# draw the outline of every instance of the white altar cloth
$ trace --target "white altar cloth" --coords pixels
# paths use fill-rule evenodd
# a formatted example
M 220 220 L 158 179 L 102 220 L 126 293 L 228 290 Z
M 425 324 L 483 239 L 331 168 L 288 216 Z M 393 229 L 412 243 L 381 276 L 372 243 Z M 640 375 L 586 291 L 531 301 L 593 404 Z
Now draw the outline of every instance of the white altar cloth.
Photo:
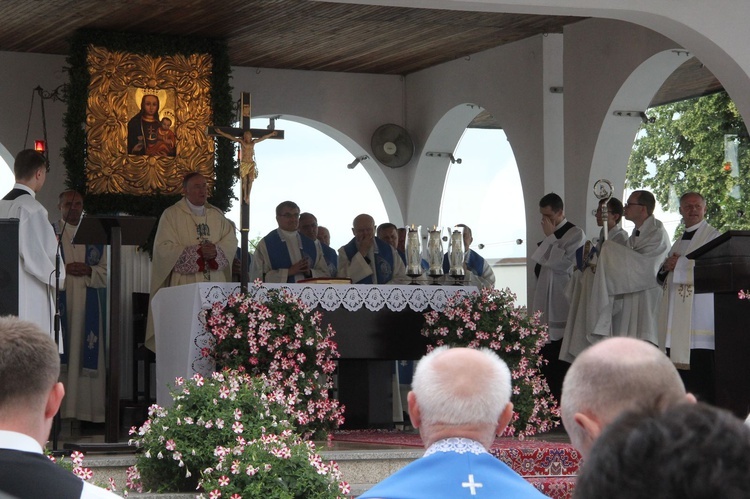
M 199 283 L 163 288 L 154 296 L 151 309 L 156 333 L 156 380 L 157 402 L 161 407 L 171 404 L 169 388 L 177 377 L 189 378 L 196 372 L 208 377 L 215 367 L 211 358 L 202 356 L 201 349 L 210 347 L 211 335 L 205 328 L 204 310 L 208 309 L 217 301 L 225 302 L 228 296 L 240 290 L 238 283 Z M 325 310 L 332 311 L 342 307 L 352 312 L 363 307 L 373 312 L 385 308 L 394 311 L 409 309 L 419 312 L 429 309 L 442 310 L 450 297 L 457 293 L 466 294 L 478 291 L 475 286 L 442 286 L 314 284 L 265 284 L 259 288 L 250 288 L 249 293 L 262 297 L 271 289 L 287 289 L 300 297 L 303 302 L 313 308 L 320 306 Z

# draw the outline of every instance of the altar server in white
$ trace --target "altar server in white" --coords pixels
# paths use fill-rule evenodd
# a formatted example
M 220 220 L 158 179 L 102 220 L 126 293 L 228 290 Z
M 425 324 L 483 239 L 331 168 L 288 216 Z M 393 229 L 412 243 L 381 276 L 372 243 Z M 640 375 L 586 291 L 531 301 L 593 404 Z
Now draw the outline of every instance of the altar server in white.
M 16 182 L 13 189 L 0 200 L 0 218 L 8 218 L 19 219 L 19 264 L 18 317 L 36 323 L 42 330 L 53 336 L 55 265 L 55 257 L 57 249 L 57 238 L 48 218 L 48 211 L 34 198 L 45 183 L 48 167 L 43 155 L 32 149 L 25 149 L 17 154 L 14 164 L 14 173 Z M 60 273 L 60 286 L 64 285 L 65 271 L 61 266 Z
M 201 282 L 231 282 L 231 264 L 237 248 L 237 240 L 234 227 L 221 210 L 207 202 L 208 190 L 206 178 L 201 173 L 193 172 L 185 176 L 183 183 L 183 198 L 163 212 L 158 225 L 153 248 L 153 260 L 150 291 L 151 301 L 161 288 Z M 152 314 L 149 310 L 146 343 L 147 348 L 155 350 L 155 345 Z
M 566 292 L 570 301 L 570 309 L 563 338 L 559 359 L 568 362 L 573 362 L 574 358 L 590 345 L 587 333 L 594 325 L 598 317 L 596 314 L 588 316 L 590 297 L 594 281 L 595 271 L 590 265 L 584 265 L 582 269 L 578 269 L 573 275 Z M 607 210 L 607 240 L 626 246 L 629 236 L 620 224 L 624 212 L 622 202 L 616 198 L 610 198 L 605 209 L 604 206 L 605 200 L 600 201 L 595 214 L 598 226 L 602 227 L 596 246 L 589 256 L 589 262 L 595 266 L 602 245 L 605 239 L 604 234 L 602 211 Z M 582 250 L 580 257 L 584 257 Z
M 559 360 L 569 309 L 569 299 L 565 292 L 576 264 L 576 251 L 585 244 L 585 235 L 583 230 L 568 221 L 565 216 L 563 201 L 560 196 L 554 193 L 549 193 L 541 198 L 539 205 L 542 229 L 546 237 L 539 244 L 531 259 L 536 262 L 535 271 L 537 278 L 531 311 L 542 311 L 541 322 L 548 325 L 549 341 L 542 349 L 540 353 L 549 362 L 541 367 L 541 371 L 547 380 L 552 394 L 559 400 L 561 393 L 563 380 L 569 364 Z
M 542 312 L 542 321 L 548 325 L 550 339 L 554 341 L 562 340 L 569 308 L 569 300 L 564 294 L 576 263 L 576 251 L 585 244 L 585 235 L 583 230 L 568 221 L 565 216 L 563 201 L 556 193 L 548 193 L 539 202 L 542 229 L 546 237 L 538 246 L 531 259 L 536 262 L 535 273 L 538 278 L 535 289 L 532 308 Z
M 688 389 L 709 403 L 713 403 L 713 380 L 714 321 L 713 298 L 712 293 L 696 294 L 694 286 L 694 260 L 687 259 L 686 255 L 719 236 L 719 232 L 705 221 L 706 202 L 703 196 L 696 192 L 688 192 L 681 197 L 679 211 L 684 221 L 685 229 L 681 238 L 673 244 L 668 257 L 660 268 L 658 276 L 659 282 L 663 284 L 663 292 L 659 315 L 659 344 L 662 349 L 669 348 L 669 356 L 681 373 Z
M 106 246 L 99 244 L 73 244 L 84 209 L 82 196 L 73 189 L 60 193 L 58 207 L 62 218 L 54 224 L 56 233 L 60 234 L 63 260 L 67 274 L 64 292 L 60 293 L 61 327 L 63 333 L 64 353 L 61 357 L 62 369 L 61 380 L 65 387 L 66 395 L 61 408 L 61 417 L 100 423 L 105 422 L 106 381 L 104 328 L 107 279 L 107 261 Z
M 513 404 L 509 401 L 512 391 L 510 371 L 505 363 L 491 350 L 440 347 L 419 360 L 408 399 L 411 422 L 419 431 L 426 450 L 424 456 L 401 469 L 359 497 L 367 499 L 426 499 L 486 497 L 504 497 L 517 499 L 546 497 L 501 461 L 488 452 L 496 435 L 502 433 L 513 415 Z
M 589 314 L 597 317 L 596 325 L 589 333 L 591 342 L 610 336 L 627 336 L 639 338 L 658 345 L 657 318 L 662 291 L 656 279 L 656 275 L 669 250 L 669 237 L 661 222 L 654 218 L 655 199 L 652 193 L 640 189 L 631 193 L 624 209 L 625 217 L 636 226 L 625 247 L 612 241 L 604 241 L 599 257 L 591 297 Z

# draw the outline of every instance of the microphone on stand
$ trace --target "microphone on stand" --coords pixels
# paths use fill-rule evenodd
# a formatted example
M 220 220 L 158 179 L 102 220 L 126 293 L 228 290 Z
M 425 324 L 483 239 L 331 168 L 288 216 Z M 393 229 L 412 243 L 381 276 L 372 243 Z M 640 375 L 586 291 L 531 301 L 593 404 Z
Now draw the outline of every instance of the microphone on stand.
M 60 300 L 60 273 L 62 258 L 62 239 L 67 223 L 67 217 L 64 218 L 62 226 L 57 226 L 57 245 L 55 257 L 55 296 L 54 333 L 55 342 L 59 347 L 61 339 L 60 335 L 61 327 Z M 61 429 L 61 415 L 59 409 L 53 419 L 52 444 L 52 451 L 58 451 L 58 435 Z

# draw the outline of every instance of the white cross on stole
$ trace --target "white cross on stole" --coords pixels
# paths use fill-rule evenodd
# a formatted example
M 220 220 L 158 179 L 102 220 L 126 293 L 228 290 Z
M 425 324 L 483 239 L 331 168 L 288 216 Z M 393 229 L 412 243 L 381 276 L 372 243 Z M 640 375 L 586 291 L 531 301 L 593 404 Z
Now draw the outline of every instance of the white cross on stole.
M 473 474 L 469 474 L 468 477 L 469 481 L 467 482 L 462 482 L 462 487 L 465 488 L 469 488 L 472 496 L 476 495 L 476 488 L 482 488 L 483 486 L 484 485 L 480 482 L 474 482 L 474 478 Z
M 86 339 L 88 344 L 88 349 L 93 350 L 96 345 L 97 341 L 98 343 L 98 339 L 96 336 L 93 331 L 89 331 L 89 334 L 88 334 Z

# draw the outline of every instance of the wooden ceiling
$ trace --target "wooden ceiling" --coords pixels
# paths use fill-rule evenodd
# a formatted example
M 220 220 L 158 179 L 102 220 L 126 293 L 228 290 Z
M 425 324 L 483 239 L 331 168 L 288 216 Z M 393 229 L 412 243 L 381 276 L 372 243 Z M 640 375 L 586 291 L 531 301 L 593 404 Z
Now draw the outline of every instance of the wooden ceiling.
M 488 13 L 344 4 L 298 0 L 1 0 L 0 5 L 2 24 L 0 31 L 0 50 L 55 54 L 67 54 L 67 40 L 76 29 L 82 28 L 223 38 L 228 42 L 231 63 L 236 66 L 342 72 L 354 72 L 403 75 L 542 33 L 561 33 L 564 26 L 584 19 L 576 17 Z M 653 103 L 669 102 L 721 89 L 720 84 L 701 64 L 694 59 L 675 72 Z

